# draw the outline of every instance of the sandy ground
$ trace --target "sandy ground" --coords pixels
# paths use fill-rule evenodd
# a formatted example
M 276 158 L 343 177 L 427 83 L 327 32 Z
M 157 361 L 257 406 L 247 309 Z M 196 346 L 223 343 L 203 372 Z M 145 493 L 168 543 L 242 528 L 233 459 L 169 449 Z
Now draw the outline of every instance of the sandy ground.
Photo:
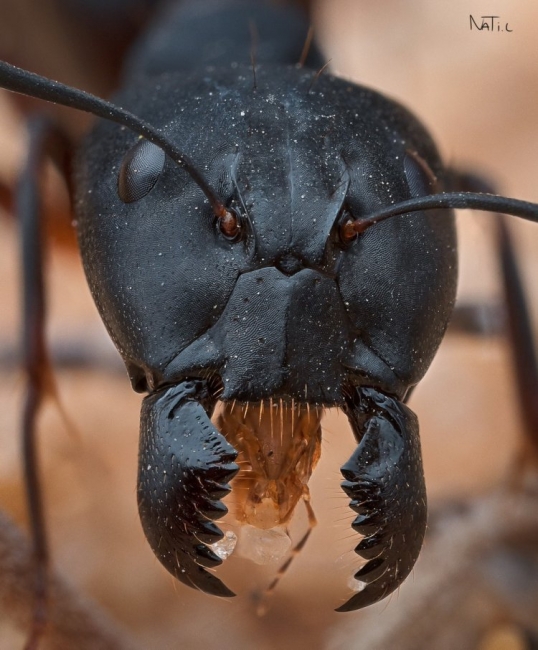
M 319 522 L 310 543 L 282 582 L 266 617 L 257 617 L 248 593 L 268 583 L 268 573 L 229 559 L 226 575 L 241 595 L 232 602 L 213 599 L 178 585 L 158 565 L 144 539 L 137 516 L 135 486 L 140 396 L 133 394 L 125 375 L 99 369 L 61 371 L 58 376 L 62 400 L 79 433 L 71 436 L 52 404 L 43 413 L 40 433 L 48 522 L 55 565 L 81 592 L 88 593 L 139 639 L 142 647 L 164 649 L 284 648 L 326 650 L 333 647 L 344 618 L 356 617 L 358 634 L 361 614 L 336 615 L 332 610 L 346 596 L 346 581 L 358 563 L 352 549 L 356 541 L 349 526 L 351 515 L 339 486 L 339 469 L 354 447 L 345 417 L 332 412 L 326 417 L 322 460 L 312 480 L 313 501 Z M 317 25 L 336 72 L 376 88 L 405 103 L 430 127 L 446 160 L 487 171 L 508 195 L 538 201 L 536 178 L 538 143 L 538 50 L 538 6 L 530 0 L 517 0 L 501 5 L 492 1 L 451 2 L 426 0 L 371 2 L 332 0 L 318 6 Z M 448 335 L 427 375 L 410 403 L 420 418 L 427 485 L 431 501 L 479 492 L 499 481 L 512 459 L 520 434 L 506 347 L 502 339 Z M 76 336 L 106 347 L 106 336 L 94 308 L 78 261 L 63 252 L 50 259 L 50 336 L 54 341 Z M 17 438 L 17 414 L 22 391 L 20 374 L 0 368 L 0 507 L 25 527 Z M 487 215 L 459 215 L 461 246 L 460 296 L 468 300 L 496 299 L 499 289 Z M 0 222 L 0 345 L 14 345 L 17 335 L 17 242 L 11 222 Z M 517 222 L 514 227 L 532 299 L 538 308 L 532 279 L 537 275 L 538 228 Z M 498 14 L 514 31 L 485 33 L 469 30 L 469 14 L 476 16 Z M 16 121 L 6 114 L 7 135 L 1 135 L 6 159 L 16 160 L 20 153 Z M 16 635 L 0 645 L 8 650 L 20 647 Z M 399 607 L 397 596 L 387 604 L 387 609 Z

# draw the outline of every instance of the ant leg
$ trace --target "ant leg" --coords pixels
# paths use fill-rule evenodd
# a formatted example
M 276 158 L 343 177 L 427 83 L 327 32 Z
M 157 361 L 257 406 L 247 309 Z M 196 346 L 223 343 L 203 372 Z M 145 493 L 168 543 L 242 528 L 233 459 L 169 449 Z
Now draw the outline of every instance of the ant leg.
M 450 320 L 448 333 L 460 333 L 481 336 L 495 336 L 503 333 L 505 328 L 504 313 L 503 305 L 495 303 L 463 303 L 457 302 Z M 449 169 L 449 191 L 455 191 L 497 194 L 496 188 L 488 179 L 466 170 Z
M 521 478 L 521 471 L 530 463 L 536 463 L 538 459 L 538 362 L 528 305 L 508 223 L 504 216 L 498 215 L 496 232 L 499 263 L 503 284 L 506 319 L 506 327 L 512 354 L 512 363 L 518 390 L 520 411 L 525 431 L 525 439 L 519 453 L 519 458 L 512 472 L 514 477 Z M 452 183 L 456 190 L 492 193 L 496 193 L 494 185 L 487 180 L 474 174 L 451 170 Z
M 35 604 L 30 635 L 25 650 L 36 649 L 47 623 L 48 577 L 49 556 L 36 446 L 36 423 L 43 400 L 53 385 L 52 374 L 46 347 L 44 330 L 45 322 L 45 302 L 43 272 L 43 244 L 39 190 L 39 172 L 46 155 L 54 155 L 66 149 L 66 142 L 58 131 L 42 116 L 28 121 L 29 143 L 28 155 L 17 186 L 15 200 L 16 212 L 19 219 L 21 235 L 22 283 L 22 344 L 23 366 L 26 379 L 26 389 L 23 408 L 21 429 L 25 485 L 35 561 Z
M 448 334 L 462 334 L 483 337 L 490 337 L 499 335 L 504 332 L 504 311 L 502 305 L 496 302 L 460 302 L 455 305 L 454 310 L 451 316 L 448 328 Z
M 521 478 L 521 470 L 538 461 L 538 364 L 529 310 L 509 228 L 505 218 L 500 215 L 497 224 L 497 241 L 506 307 L 507 331 L 510 345 L 520 411 L 525 433 L 525 438 L 519 452 L 518 459 L 513 470 L 514 477 Z

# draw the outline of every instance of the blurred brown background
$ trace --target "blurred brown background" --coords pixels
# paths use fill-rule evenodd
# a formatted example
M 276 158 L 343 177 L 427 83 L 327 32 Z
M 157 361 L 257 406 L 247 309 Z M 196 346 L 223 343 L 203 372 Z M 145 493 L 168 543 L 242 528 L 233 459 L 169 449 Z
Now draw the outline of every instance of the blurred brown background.
M 48 521 L 55 567 L 78 588 L 94 598 L 141 641 L 142 647 L 161 649 L 286 648 L 320 650 L 352 648 L 363 613 L 336 615 L 332 611 L 348 593 L 346 583 L 359 561 L 351 551 L 357 540 L 349 527 L 352 515 L 339 488 L 339 469 L 354 447 L 344 416 L 332 413 L 327 416 L 323 457 L 312 481 L 313 503 L 319 522 L 306 549 L 282 582 L 266 617 L 258 618 L 248 596 L 250 589 L 267 585 L 268 574 L 233 559 L 227 561 L 230 586 L 243 594 L 231 602 L 218 601 L 176 584 L 157 563 L 144 540 L 137 515 L 135 490 L 140 396 L 132 393 L 126 377 L 106 369 L 62 370 L 58 376 L 62 400 L 79 433 L 71 436 L 52 404 L 44 410 L 40 431 Z M 489 173 L 507 195 L 538 202 L 538 5 L 532 0 L 421 0 L 372 2 L 357 0 L 319 0 L 314 7 L 315 27 L 336 73 L 376 88 L 408 105 L 431 129 L 446 160 Z M 476 493 L 496 484 L 506 472 L 518 443 L 520 432 L 505 344 L 502 339 L 449 335 L 411 403 L 421 423 L 425 469 L 430 501 Z M 50 336 L 53 341 L 88 340 L 93 349 L 107 349 L 106 336 L 93 306 L 77 258 L 58 249 L 50 259 Z M 11 369 L 0 368 L 0 508 L 26 526 L 18 452 L 17 415 L 22 393 L 21 375 Z M 499 287 L 487 215 L 460 214 L 461 264 L 460 296 L 468 301 L 497 299 Z M 13 220 L 0 220 L 0 349 L 16 345 L 18 326 L 17 240 Z M 23 24 L 25 37 L 6 27 L 11 23 L 0 20 L 0 46 L 23 47 L 26 39 L 37 52 L 23 62 L 39 72 L 45 63 L 36 39 L 47 24 L 43 17 L 44 2 L 25 0 L 19 3 L 13 29 Z M 10 101 L 0 94 L 0 178 L 12 179 L 23 154 L 24 131 Z M 531 297 L 538 310 L 538 297 L 534 281 L 538 271 L 538 227 L 529 224 L 513 223 Z M 513 32 L 478 32 L 469 30 L 469 16 L 499 15 Z M 0 643 L 1 650 L 19 647 L 20 639 L 0 614 Z M 64 80 L 82 83 L 59 48 L 58 60 L 51 62 L 54 73 L 66 64 Z M 94 89 L 112 82 L 95 80 L 92 65 L 85 87 Z M 399 607 L 395 596 L 378 613 L 381 626 L 384 612 Z M 2 0 L 1 11 L 13 16 L 9 0 Z M 69 117 L 75 131 L 78 117 Z

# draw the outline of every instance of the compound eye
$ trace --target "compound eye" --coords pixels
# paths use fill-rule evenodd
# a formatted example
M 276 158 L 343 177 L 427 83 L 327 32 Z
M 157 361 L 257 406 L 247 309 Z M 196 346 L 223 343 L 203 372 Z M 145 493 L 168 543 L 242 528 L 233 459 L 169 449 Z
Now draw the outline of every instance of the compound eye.
M 218 227 L 222 235 L 227 239 L 231 241 L 236 241 L 241 237 L 242 231 L 242 227 L 241 218 L 234 208 L 227 208 L 223 216 L 218 218 Z
M 404 159 L 404 169 L 410 193 L 412 198 L 429 195 L 436 192 L 437 178 L 425 160 L 415 151 L 407 150 Z
M 149 193 L 158 179 L 163 169 L 165 162 L 165 154 L 163 150 L 145 139 L 140 139 L 125 155 L 121 163 L 118 181 L 118 193 L 121 200 L 126 203 L 138 201 Z

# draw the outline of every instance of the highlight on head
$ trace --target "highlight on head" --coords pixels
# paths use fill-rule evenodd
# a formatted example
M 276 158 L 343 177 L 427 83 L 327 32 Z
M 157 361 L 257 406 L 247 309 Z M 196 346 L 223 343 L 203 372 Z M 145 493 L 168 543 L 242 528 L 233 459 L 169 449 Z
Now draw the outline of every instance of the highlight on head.
M 216 217 L 221 218 L 225 217 L 227 210 L 219 199 L 202 174 L 186 154 L 185 154 L 160 131 L 147 122 L 126 110 L 114 104 L 89 93 L 60 83 L 9 64 L 0 60 L 0 87 L 15 92 L 83 111 L 125 126 L 159 147 L 176 163 L 186 171 L 200 188 L 207 198 Z

